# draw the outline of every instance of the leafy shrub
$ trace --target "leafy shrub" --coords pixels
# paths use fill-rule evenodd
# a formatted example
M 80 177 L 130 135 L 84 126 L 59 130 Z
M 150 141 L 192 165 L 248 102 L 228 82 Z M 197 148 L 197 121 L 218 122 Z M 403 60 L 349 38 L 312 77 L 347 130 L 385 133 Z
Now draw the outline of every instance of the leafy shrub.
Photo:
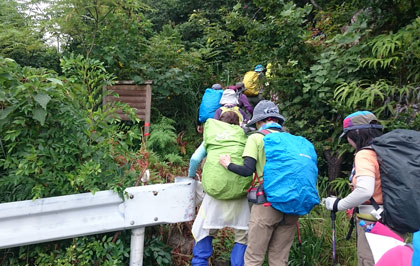
M 3 202 L 67 194 L 113 188 L 119 190 L 130 180 L 129 165 L 119 166 L 115 161 L 116 155 L 134 156 L 135 147 L 132 145 L 141 137 L 137 128 L 125 128 L 119 125 L 114 115 L 115 108 L 124 108 L 129 113 L 134 114 L 127 107 L 119 106 L 102 107 L 98 91 L 112 80 L 112 76 L 106 73 L 98 61 L 78 57 L 62 62 L 64 71 L 70 73 L 70 79 L 60 77 L 50 71 L 18 66 L 13 60 L 0 58 L 0 85 L 3 89 L 0 93 L 0 130 L 1 134 L 0 173 L 0 188 L 3 192 L 0 199 Z

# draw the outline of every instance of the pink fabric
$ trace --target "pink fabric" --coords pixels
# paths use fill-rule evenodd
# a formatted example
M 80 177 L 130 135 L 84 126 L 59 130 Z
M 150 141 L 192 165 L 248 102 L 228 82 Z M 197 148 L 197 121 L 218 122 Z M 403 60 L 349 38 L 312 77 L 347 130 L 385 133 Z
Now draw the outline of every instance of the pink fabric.
M 391 237 L 400 241 L 404 242 L 404 239 L 399 236 L 399 235 L 395 233 L 389 228 L 385 225 L 379 222 L 376 222 L 374 226 L 371 230 L 370 233 Z
M 413 253 L 413 251 L 410 247 L 404 246 L 399 246 L 391 249 L 384 254 L 375 265 L 376 266 L 411 266 L 411 261 Z

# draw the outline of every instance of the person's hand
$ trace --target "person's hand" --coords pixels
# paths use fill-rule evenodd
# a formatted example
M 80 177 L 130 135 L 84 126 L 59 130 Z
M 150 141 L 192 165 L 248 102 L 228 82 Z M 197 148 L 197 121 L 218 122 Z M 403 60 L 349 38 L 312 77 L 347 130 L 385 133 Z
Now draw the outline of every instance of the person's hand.
M 228 165 L 232 162 L 230 156 L 226 154 L 224 155 L 220 155 L 219 161 L 221 165 L 225 167 L 227 170 Z
M 333 211 L 337 211 L 337 208 L 338 202 L 340 199 L 334 196 L 330 196 L 332 197 L 324 198 L 323 201 L 324 206 L 325 204 L 326 209 Z

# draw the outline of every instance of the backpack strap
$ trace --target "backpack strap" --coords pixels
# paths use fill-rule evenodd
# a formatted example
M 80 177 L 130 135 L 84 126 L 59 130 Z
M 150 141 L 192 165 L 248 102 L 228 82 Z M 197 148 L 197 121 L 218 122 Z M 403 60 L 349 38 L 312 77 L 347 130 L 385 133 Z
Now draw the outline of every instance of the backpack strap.
M 255 132 L 261 134 L 264 136 L 268 134 L 272 133 L 274 133 L 269 130 L 267 129 L 271 129 L 271 130 L 279 132 L 283 132 L 283 130 L 276 127 L 271 128 L 260 130 Z

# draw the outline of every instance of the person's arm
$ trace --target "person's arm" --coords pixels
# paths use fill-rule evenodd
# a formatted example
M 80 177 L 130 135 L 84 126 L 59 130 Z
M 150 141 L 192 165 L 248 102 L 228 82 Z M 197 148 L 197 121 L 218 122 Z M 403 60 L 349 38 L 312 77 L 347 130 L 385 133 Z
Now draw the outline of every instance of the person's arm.
M 244 161 L 243 165 L 239 165 L 232 163 L 230 155 L 226 154 L 227 155 L 221 155 L 219 160 L 220 164 L 226 168 L 227 169 L 235 173 L 246 177 L 251 175 L 255 172 L 256 168 L 256 160 L 253 158 L 248 156 L 244 157 Z
M 204 142 L 201 143 L 201 144 L 196 150 L 193 154 L 190 160 L 190 164 L 188 172 L 188 176 L 195 179 L 196 171 L 200 163 L 206 156 L 207 155 L 204 146 Z
M 241 103 L 242 103 L 248 112 L 252 115 L 253 113 L 253 108 L 251 104 L 250 104 L 248 99 L 246 95 L 241 93 L 239 98 Z
M 256 161 L 254 158 L 250 157 L 244 157 L 244 162 L 242 166 L 237 164 L 231 163 L 227 166 L 227 169 L 239 175 L 246 177 L 251 175 L 255 172 L 256 168 Z
M 357 176 L 357 183 L 355 189 L 347 196 L 339 201 L 337 206 L 337 210 L 346 210 L 360 205 L 369 200 L 372 196 L 374 192 L 375 182 L 375 178 L 372 176 Z
M 218 108 L 220 109 L 217 109 L 215 113 L 213 118 L 217 120 L 219 120 L 222 113 L 222 109 Z
M 243 118 L 244 123 L 245 122 L 248 122 L 249 120 L 249 118 L 247 114 L 244 110 L 240 109 L 239 110 L 239 111 L 241 114 Z

